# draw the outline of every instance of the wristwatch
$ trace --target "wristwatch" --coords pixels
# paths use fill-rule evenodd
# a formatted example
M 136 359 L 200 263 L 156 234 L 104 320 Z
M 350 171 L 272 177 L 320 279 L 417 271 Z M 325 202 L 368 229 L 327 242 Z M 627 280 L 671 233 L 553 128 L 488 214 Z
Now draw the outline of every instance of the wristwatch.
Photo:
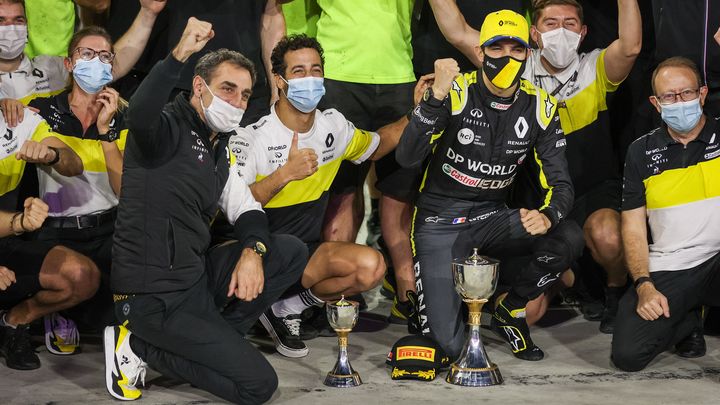
M 98 134 L 98 140 L 108 142 L 113 142 L 120 138 L 119 130 L 118 132 L 115 128 L 110 128 L 110 129 L 107 133 L 103 134 Z
M 637 278 L 634 282 L 634 288 L 636 289 L 641 285 L 647 282 L 648 282 L 654 285 L 653 280 L 648 276 L 644 276 Z
M 257 240 L 252 248 L 252 250 L 262 258 L 266 255 L 267 251 L 267 249 L 263 242 L 258 241 Z
M 422 98 L 424 102 L 433 107 L 438 107 L 442 105 L 447 97 L 449 96 L 446 95 L 445 99 L 439 100 L 434 97 L 434 92 L 432 89 L 432 87 L 428 87 L 423 94 Z
M 423 94 L 423 100 L 427 102 L 430 98 L 432 98 L 434 94 L 432 88 L 433 87 L 428 87 Z

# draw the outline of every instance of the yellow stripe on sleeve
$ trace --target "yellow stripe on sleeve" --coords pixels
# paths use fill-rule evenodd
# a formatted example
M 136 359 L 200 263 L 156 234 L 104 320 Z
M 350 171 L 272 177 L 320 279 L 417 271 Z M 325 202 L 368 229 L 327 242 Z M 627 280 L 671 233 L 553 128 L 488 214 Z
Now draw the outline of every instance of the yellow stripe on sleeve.
M 344 152 L 343 159 L 353 161 L 360 159 L 372 144 L 373 135 L 372 133 L 361 129 L 355 128 L 351 139 Z

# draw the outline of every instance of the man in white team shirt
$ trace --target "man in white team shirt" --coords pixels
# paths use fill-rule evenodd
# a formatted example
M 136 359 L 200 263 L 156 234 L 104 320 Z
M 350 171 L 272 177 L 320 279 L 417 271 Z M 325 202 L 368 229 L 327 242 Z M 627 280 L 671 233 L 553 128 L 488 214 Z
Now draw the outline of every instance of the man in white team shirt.
M 324 93 L 322 48 L 316 40 L 303 35 L 294 35 L 282 39 L 274 49 L 271 58 L 274 77 L 280 93 L 280 99 L 271 109 L 271 113 L 252 125 L 238 131 L 230 140 L 231 151 L 237 156 L 241 174 L 249 185 L 256 200 L 262 204 L 268 218 L 271 231 L 293 234 L 308 244 L 311 256 L 296 290 L 291 289 L 286 295 L 295 294 L 275 303 L 260 319 L 273 338 L 280 353 L 289 357 L 303 357 L 309 350 L 300 339 L 300 313 L 305 309 L 325 301 L 360 293 L 375 287 L 385 273 L 385 264 L 382 255 L 371 247 L 345 242 L 321 242 L 322 224 L 328 198 L 328 190 L 343 159 L 358 164 L 368 159 L 378 159 L 394 149 L 407 122 L 406 118 L 382 128 L 376 133 L 357 129 L 336 110 L 317 111 L 316 107 Z

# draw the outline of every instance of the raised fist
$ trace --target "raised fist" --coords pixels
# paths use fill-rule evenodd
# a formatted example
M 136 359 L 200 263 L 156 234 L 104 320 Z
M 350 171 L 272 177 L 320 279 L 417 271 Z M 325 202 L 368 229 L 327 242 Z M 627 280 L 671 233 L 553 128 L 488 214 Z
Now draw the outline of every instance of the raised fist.
M 194 17 L 190 17 L 183 33 L 178 43 L 171 54 L 180 62 L 184 62 L 193 54 L 203 49 L 209 40 L 213 38 L 215 34 L 210 23 L 199 20 Z
M 434 97 L 439 100 L 443 100 L 447 96 L 451 89 L 453 80 L 461 73 L 457 61 L 451 58 L 447 58 L 445 59 L 439 59 L 435 61 L 434 66 L 434 82 L 432 86 Z

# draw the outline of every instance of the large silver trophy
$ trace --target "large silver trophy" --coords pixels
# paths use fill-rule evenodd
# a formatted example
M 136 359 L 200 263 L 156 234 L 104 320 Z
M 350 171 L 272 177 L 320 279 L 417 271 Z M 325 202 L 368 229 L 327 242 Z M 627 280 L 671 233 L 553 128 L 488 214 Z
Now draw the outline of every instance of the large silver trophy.
M 456 290 L 468 307 L 469 311 L 469 335 L 458 359 L 453 363 L 445 381 L 456 385 L 467 386 L 488 386 L 501 384 L 503 380 L 500 371 L 496 365 L 488 360 L 487 354 L 481 339 L 480 324 L 481 308 L 493 294 L 497 286 L 499 262 L 491 258 L 480 256 L 475 248 L 473 254 L 466 258 L 454 259 L 452 265 L 453 279 Z
M 343 295 L 340 300 L 334 303 L 326 303 L 326 314 L 330 325 L 336 332 L 338 336 L 339 353 L 337 361 L 334 367 L 327 375 L 324 381 L 325 386 L 337 387 L 342 388 L 358 386 L 362 384 L 361 378 L 357 372 L 353 370 L 348 358 L 347 348 L 348 344 L 348 335 L 357 322 L 359 314 L 359 305 L 357 302 L 346 300 Z

